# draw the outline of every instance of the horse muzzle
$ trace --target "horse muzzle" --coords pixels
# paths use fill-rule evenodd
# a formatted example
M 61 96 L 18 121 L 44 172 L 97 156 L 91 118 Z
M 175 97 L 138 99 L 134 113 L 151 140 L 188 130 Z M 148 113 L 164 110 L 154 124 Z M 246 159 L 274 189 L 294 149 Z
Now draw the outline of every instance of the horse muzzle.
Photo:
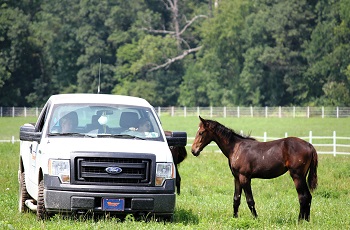
M 197 149 L 192 149 L 191 151 L 193 155 L 197 157 L 197 155 L 198 157 L 201 151 Z

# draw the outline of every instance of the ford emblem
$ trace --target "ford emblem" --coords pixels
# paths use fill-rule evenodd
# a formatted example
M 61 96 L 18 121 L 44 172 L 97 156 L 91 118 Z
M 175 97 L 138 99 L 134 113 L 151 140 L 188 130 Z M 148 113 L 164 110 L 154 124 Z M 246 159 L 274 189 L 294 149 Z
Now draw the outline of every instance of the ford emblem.
M 105 170 L 107 173 L 115 175 L 116 174 L 118 174 L 122 172 L 122 168 L 118 167 L 107 167 Z

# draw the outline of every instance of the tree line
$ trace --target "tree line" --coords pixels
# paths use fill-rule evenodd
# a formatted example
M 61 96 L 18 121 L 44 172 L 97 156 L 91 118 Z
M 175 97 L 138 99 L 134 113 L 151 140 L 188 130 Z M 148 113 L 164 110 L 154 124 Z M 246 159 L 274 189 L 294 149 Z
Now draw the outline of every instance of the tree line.
M 0 0 L 0 106 L 41 106 L 50 95 L 60 93 L 96 93 L 121 94 L 144 97 L 155 106 L 282 106 L 350 106 L 350 0 L 186 0 L 116 0 L 112 1 L 88 0 L 24 0 L 20 1 Z

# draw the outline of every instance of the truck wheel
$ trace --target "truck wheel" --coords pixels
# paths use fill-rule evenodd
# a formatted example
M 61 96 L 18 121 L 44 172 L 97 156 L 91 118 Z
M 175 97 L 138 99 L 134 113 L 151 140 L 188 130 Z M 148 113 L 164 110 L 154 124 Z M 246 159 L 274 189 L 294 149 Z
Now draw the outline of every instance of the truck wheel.
M 38 191 L 37 209 L 37 220 L 44 220 L 48 218 L 48 215 L 45 208 L 44 199 L 44 182 L 42 179 L 39 184 Z
M 29 208 L 25 205 L 25 201 L 30 198 L 30 196 L 27 191 L 26 187 L 25 178 L 25 172 L 22 172 L 20 176 L 19 196 L 19 212 L 24 213 L 29 211 Z

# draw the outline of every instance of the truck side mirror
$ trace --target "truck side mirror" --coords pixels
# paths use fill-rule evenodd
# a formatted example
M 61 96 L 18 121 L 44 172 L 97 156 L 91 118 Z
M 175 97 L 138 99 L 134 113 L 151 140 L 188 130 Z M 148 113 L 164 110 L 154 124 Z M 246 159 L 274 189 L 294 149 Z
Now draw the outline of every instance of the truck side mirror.
M 32 124 L 27 123 L 20 127 L 20 140 L 25 141 L 35 141 L 39 143 L 40 143 L 41 137 L 42 132 L 36 132 L 35 130 L 35 126 Z
M 187 144 L 187 134 L 186 132 L 174 131 L 176 132 L 171 132 L 171 135 L 167 135 L 166 134 L 167 143 L 168 141 L 168 146 L 181 146 L 185 147 Z M 169 132 L 167 133 L 169 134 Z

